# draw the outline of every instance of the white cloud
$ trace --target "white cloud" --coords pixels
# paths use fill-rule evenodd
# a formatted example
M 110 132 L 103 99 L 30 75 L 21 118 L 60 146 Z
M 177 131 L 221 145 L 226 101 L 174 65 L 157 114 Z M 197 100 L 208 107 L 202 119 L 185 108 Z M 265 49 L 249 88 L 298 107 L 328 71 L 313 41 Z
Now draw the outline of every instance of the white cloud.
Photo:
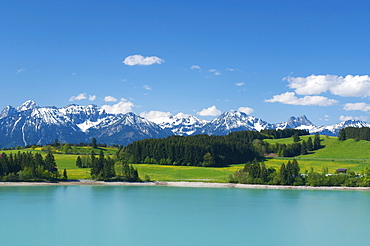
M 330 106 L 338 102 L 336 100 L 321 96 L 306 96 L 302 98 L 298 98 L 296 97 L 294 92 L 287 92 L 280 95 L 276 95 L 271 99 L 265 100 L 265 102 L 272 102 L 270 103 L 279 102 L 284 104 L 297 105 L 307 105 L 326 106 Z
M 328 91 L 334 95 L 345 97 L 366 97 L 370 96 L 370 78 L 368 75 L 358 76 L 348 75 L 344 77 L 335 75 L 313 75 L 306 77 L 287 77 L 283 79 L 289 82 L 288 86 L 293 89 L 295 89 L 295 92 L 300 95 L 310 95 L 323 93 Z
M 243 112 L 249 115 L 250 114 L 254 112 L 254 109 L 247 107 L 239 107 L 238 110 L 239 112 Z
M 97 96 L 96 98 L 96 95 L 89 95 L 89 100 L 92 101 L 96 100 Z
M 211 107 L 204 109 L 199 112 L 197 112 L 198 115 L 205 116 L 215 116 L 221 114 L 221 111 L 216 108 L 216 106 L 211 106 Z
M 181 112 L 180 112 L 175 115 L 175 116 L 179 118 L 186 118 L 191 116 L 193 115 L 183 113 Z
M 215 69 L 209 69 L 211 70 L 207 70 L 217 76 L 222 74 Z
M 117 98 L 110 96 L 106 96 L 105 98 L 104 96 L 104 101 L 107 102 L 116 102 L 117 100 Z
M 23 68 L 22 69 L 18 69 L 16 72 L 16 74 L 22 73 L 23 72 L 27 70 Z
M 77 101 L 82 100 L 87 98 L 86 95 L 86 93 L 80 93 L 82 94 L 78 94 L 77 96 L 73 96 L 68 100 L 71 101 Z
M 236 86 L 242 86 L 246 83 L 242 82 L 238 82 L 240 83 L 235 83 Z
M 130 112 L 132 112 L 132 108 L 134 107 L 134 104 L 131 102 L 123 98 L 122 97 L 121 101 L 116 104 L 112 105 L 103 105 L 102 108 L 103 109 L 108 113 L 115 114 L 120 114 L 120 113 L 124 114 Z
M 361 103 L 346 103 L 343 108 L 344 110 L 349 111 L 359 110 L 360 111 L 365 111 L 365 112 L 370 110 L 370 105 L 363 102 L 359 102 Z
M 231 68 L 226 68 L 227 71 L 231 71 L 232 72 L 236 70 L 232 68 Z
M 352 117 L 354 116 L 345 116 L 341 115 L 339 118 L 340 121 L 355 120 L 367 121 L 368 117 L 366 116 Z
M 171 114 L 170 112 L 154 111 L 150 111 L 148 112 L 144 112 L 140 113 L 140 116 L 145 118 L 151 121 L 156 121 L 154 120 L 162 118 L 166 118 L 170 116 L 171 116 Z
M 152 90 L 152 88 L 148 85 L 144 85 L 143 88 L 147 90 Z
M 192 70 L 200 70 L 201 68 L 201 67 L 197 65 L 193 65 L 189 68 Z
M 126 59 L 122 62 L 126 65 L 132 66 L 137 65 L 144 65 L 144 66 L 156 64 L 160 64 L 164 62 L 164 60 L 160 58 L 155 56 L 145 57 L 141 55 L 134 55 L 124 58 Z

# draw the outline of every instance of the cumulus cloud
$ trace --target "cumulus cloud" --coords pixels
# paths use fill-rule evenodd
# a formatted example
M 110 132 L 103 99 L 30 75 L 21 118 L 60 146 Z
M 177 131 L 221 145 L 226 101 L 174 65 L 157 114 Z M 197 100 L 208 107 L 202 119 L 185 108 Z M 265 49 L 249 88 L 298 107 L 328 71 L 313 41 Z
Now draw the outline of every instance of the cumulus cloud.
M 197 112 L 198 115 L 205 116 L 216 116 L 222 113 L 221 112 L 221 111 L 216 108 L 216 106 L 211 106 L 211 107 L 204 109 L 199 112 Z
M 276 95 L 271 99 L 265 100 L 265 102 L 272 102 L 270 103 L 279 102 L 284 104 L 297 105 L 307 105 L 326 106 L 330 106 L 338 102 L 336 100 L 321 96 L 306 96 L 302 98 L 300 98 L 296 97 L 294 92 L 287 92 L 280 95 Z
M 239 107 L 238 110 L 239 112 L 243 112 L 249 115 L 250 114 L 254 112 L 254 109 L 247 107 Z
M 359 110 L 360 111 L 365 111 L 365 112 L 370 110 L 370 105 L 363 102 L 359 102 L 361 103 L 346 103 L 343 108 L 344 110 L 349 111 Z
M 236 86 L 242 86 L 246 83 L 242 82 L 238 82 L 240 83 L 235 83 Z
M 89 100 L 92 101 L 96 100 L 97 96 L 96 98 L 96 95 L 89 95 Z
M 130 112 L 132 112 L 132 108 L 134 107 L 134 104 L 126 99 L 122 98 L 121 101 L 116 104 L 112 105 L 103 105 L 101 108 L 105 110 L 107 113 L 116 114 L 120 114 L 120 113 L 124 114 Z
M 211 70 L 207 70 L 217 76 L 222 74 L 217 70 L 215 69 L 209 69 Z
M 184 118 L 192 116 L 193 115 L 183 113 L 181 112 L 180 112 L 175 115 L 175 116 L 179 118 Z
M 86 93 L 80 93 L 82 94 L 78 94 L 77 96 L 73 96 L 68 100 L 71 101 L 77 101 L 82 100 L 87 98 L 86 95 Z
M 140 113 L 140 116 L 145 118 L 151 121 L 154 121 L 161 118 L 166 118 L 170 116 L 171 116 L 171 114 L 170 112 L 154 111 L 150 111 L 148 112 L 144 112 Z
M 197 65 L 193 65 L 189 68 L 192 70 L 200 70 L 201 68 L 201 67 Z
M 105 98 L 104 96 L 104 101 L 107 102 L 116 102 L 117 100 L 117 98 L 110 96 L 106 96 Z
M 320 94 L 328 91 L 334 95 L 345 97 L 366 97 L 370 96 L 370 78 L 368 75 L 358 76 L 348 75 L 344 77 L 335 75 L 313 75 L 306 77 L 287 77 L 283 79 L 289 82 L 288 86 L 293 89 L 294 89 L 296 94 L 303 95 L 309 95 Z
M 340 121 L 355 120 L 367 121 L 368 117 L 364 116 L 355 117 L 351 116 L 345 116 L 341 115 L 339 118 Z
M 152 90 L 152 88 L 148 85 L 144 85 L 143 88 L 147 90 Z
M 141 55 L 134 55 L 124 58 L 126 59 L 122 62 L 126 65 L 132 66 L 137 65 L 144 65 L 144 66 L 156 64 L 160 64 L 164 62 L 164 60 L 160 58 L 155 56 L 145 57 Z

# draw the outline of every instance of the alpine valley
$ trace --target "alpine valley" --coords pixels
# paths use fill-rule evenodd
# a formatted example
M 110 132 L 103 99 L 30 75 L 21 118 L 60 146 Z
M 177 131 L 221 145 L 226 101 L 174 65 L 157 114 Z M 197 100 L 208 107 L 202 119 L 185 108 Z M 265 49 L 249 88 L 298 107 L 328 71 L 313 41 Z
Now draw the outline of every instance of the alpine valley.
M 344 121 L 330 126 L 316 126 L 305 116 L 297 117 L 291 117 L 285 122 L 272 124 L 239 111 L 227 111 L 211 121 L 201 120 L 194 116 L 185 114 L 179 114 L 150 121 L 131 112 L 124 114 L 110 114 L 95 105 L 81 106 L 73 104 L 61 108 L 53 107 L 42 107 L 30 100 L 17 107 L 7 106 L 0 112 L 0 148 L 5 148 L 35 144 L 42 145 L 53 143 L 56 138 L 59 142 L 80 143 L 88 143 L 95 137 L 99 143 L 126 145 L 134 141 L 149 138 L 160 138 L 175 135 L 184 136 L 197 134 L 224 135 L 234 131 L 250 130 L 257 131 L 265 129 L 282 129 L 291 128 L 308 130 L 312 134 L 317 132 L 324 135 L 337 136 L 340 129 L 347 127 L 370 127 L 369 123 L 363 121 L 353 120 Z

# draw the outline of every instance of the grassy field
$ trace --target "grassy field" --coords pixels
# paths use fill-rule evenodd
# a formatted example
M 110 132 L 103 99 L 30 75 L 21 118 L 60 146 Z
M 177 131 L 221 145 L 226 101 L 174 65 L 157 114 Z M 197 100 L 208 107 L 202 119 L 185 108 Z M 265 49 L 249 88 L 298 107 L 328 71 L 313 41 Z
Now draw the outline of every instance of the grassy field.
M 201 167 L 185 166 L 169 166 L 146 164 L 135 164 L 134 167 L 137 168 L 140 176 L 143 179 L 145 175 L 149 176 L 151 180 L 170 181 L 191 181 L 228 182 L 228 175 L 231 174 L 240 169 L 243 168 L 244 164 L 232 165 L 228 167 L 218 168 Z
M 316 171 L 321 172 L 323 167 L 327 167 L 331 173 L 340 168 L 348 168 L 355 172 L 359 172 L 367 166 L 370 166 L 370 141 L 357 141 L 352 140 L 340 141 L 334 137 L 321 136 L 321 143 L 324 147 L 307 155 L 295 157 L 298 161 L 302 173 L 312 168 Z M 239 164 L 221 168 L 210 168 L 186 166 L 171 166 L 148 164 L 134 164 L 133 166 L 138 169 L 139 175 L 143 179 L 147 174 L 151 180 L 170 181 L 198 181 L 221 182 L 228 182 L 228 174 L 232 174 L 239 169 L 243 168 L 244 164 Z M 58 167 L 61 172 L 66 168 L 69 179 L 86 179 L 90 178 L 90 169 L 75 167 L 77 155 L 65 154 L 54 154 Z M 278 169 L 282 163 L 286 163 L 294 158 L 275 157 L 277 158 L 267 158 L 265 162 L 266 166 Z M 287 139 L 265 140 L 271 143 L 284 143 L 288 144 L 293 142 L 292 138 L 285 138 Z M 84 153 L 91 153 L 91 147 L 79 147 L 73 151 Z M 113 154 L 118 150 L 115 148 L 103 148 L 105 154 Z M 30 151 L 45 154 L 39 147 L 34 150 L 26 149 L 20 151 Z M 20 150 L 3 151 L 8 153 L 16 153 Z M 117 173 L 121 172 L 119 164 L 116 168 Z M 302 136 L 301 139 L 306 140 L 311 136 Z M 99 150 L 94 151 L 98 154 Z
M 337 168 L 348 168 L 355 172 L 359 172 L 367 166 L 370 166 L 370 141 L 356 141 L 352 139 L 344 141 L 339 141 L 336 137 L 320 136 L 322 148 L 306 155 L 295 157 L 298 161 L 302 172 L 308 170 L 312 167 L 316 171 L 321 172 L 323 167 L 327 167 L 332 174 Z M 266 162 L 266 166 L 278 167 L 283 163 L 287 163 L 287 161 L 294 158 L 269 158 Z M 292 138 L 286 138 L 284 139 L 271 140 L 273 139 L 266 140 L 270 143 L 283 143 L 288 144 L 293 142 Z M 314 138 L 311 136 L 301 136 L 301 139 L 307 141 L 308 137 Z

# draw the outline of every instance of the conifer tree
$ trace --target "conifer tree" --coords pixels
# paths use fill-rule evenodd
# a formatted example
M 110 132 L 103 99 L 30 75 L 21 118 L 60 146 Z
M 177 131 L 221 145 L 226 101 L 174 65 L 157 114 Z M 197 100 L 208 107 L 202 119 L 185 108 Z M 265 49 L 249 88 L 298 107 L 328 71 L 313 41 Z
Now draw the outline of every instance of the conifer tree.
M 340 129 L 339 133 L 338 134 L 338 140 L 345 141 L 346 139 L 346 134 L 345 129 Z
M 92 148 L 96 149 L 97 147 L 97 142 L 96 138 L 93 138 L 92 141 Z
M 280 182 L 282 185 L 286 185 L 287 184 L 287 180 L 288 174 L 284 163 L 283 162 L 280 168 L 280 172 L 279 174 L 280 178 Z
M 315 133 L 313 146 L 314 148 L 314 150 L 320 149 L 321 145 L 320 140 L 320 135 L 317 133 Z
M 46 156 L 45 159 L 45 169 L 49 170 L 57 166 L 56 165 L 56 164 L 53 154 L 52 155 L 50 151 Z
M 78 156 L 76 160 L 76 166 L 80 168 L 82 167 L 82 161 L 80 156 Z
M 68 178 L 67 171 L 68 170 L 64 169 L 63 173 L 63 177 L 66 181 Z
M 313 149 L 313 144 L 312 139 L 310 136 L 307 141 L 307 149 L 308 151 L 312 151 Z
M 307 145 L 305 140 L 303 140 L 301 146 L 301 155 L 305 155 L 309 152 L 308 151 Z
M 301 140 L 297 132 L 293 135 L 293 141 L 295 142 L 299 142 Z

